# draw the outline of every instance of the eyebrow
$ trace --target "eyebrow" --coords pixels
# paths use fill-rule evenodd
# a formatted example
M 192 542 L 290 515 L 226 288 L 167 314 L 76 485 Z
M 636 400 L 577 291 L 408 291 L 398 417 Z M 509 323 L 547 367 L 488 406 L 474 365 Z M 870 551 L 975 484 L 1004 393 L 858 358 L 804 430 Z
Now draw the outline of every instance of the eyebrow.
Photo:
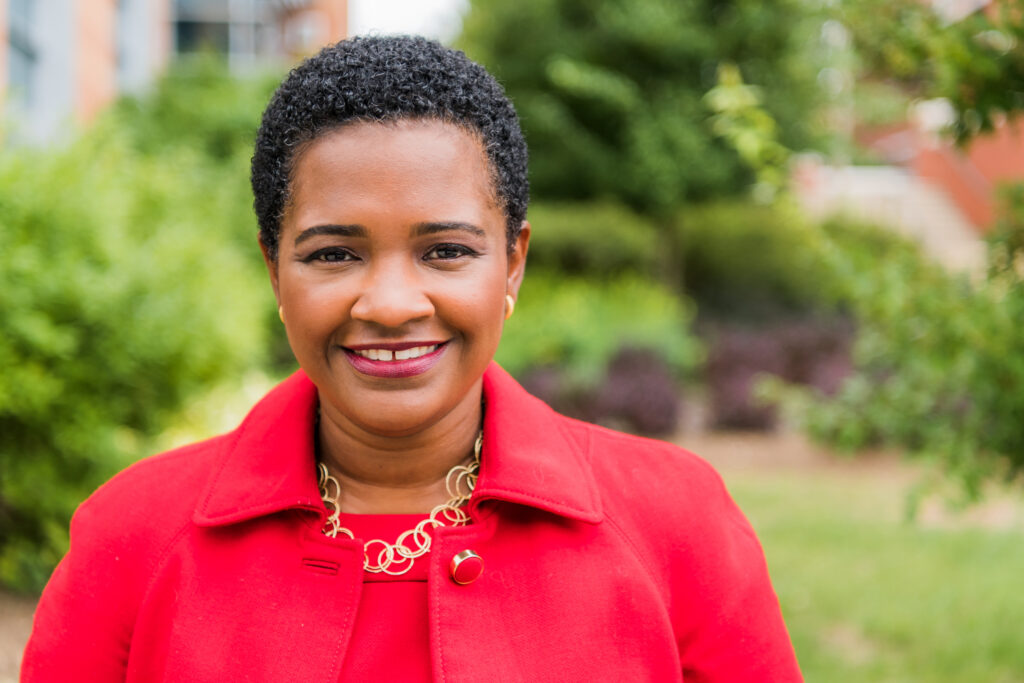
M 320 235 L 330 235 L 346 237 L 357 237 L 364 238 L 368 236 L 368 232 L 366 228 L 360 225 L 344 225 L 329 224 L 314 226 L 303 231 L 295 238 L 294 245 L 296 246 L 313 237 Z M 473 224 L 455 221 L 447 221 L 445 222 L 425 222 L 414 225 L 414 233 L 419 236 L 435 234 L 448 231 L 464 231 L 479 237 L 486 237 L 486 232 L 481 228 Z
M 295 238 L 294 245 L 297 246 L 306 240 L 319 235 L 331 235 L 349 237 L 367 237 L 367 229 L 360 225 L 339 225 L 329 224 L 314 226 L 303 231 Z
M 461 231 L 468 232 L 478 237 L 486 237 L 486 232 L 481 228 L 473 224 L 455 221 L 448 222 L 429 222 L 417 224 L 414 228 L 416 235 L 429 235 L 449 231 Z

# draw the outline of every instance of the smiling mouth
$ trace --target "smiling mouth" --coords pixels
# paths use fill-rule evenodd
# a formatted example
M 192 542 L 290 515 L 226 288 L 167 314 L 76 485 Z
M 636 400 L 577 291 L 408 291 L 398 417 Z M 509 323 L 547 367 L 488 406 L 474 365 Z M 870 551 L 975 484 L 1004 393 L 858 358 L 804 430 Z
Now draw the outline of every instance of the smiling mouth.
M 385 348 L 352 349 L 352 353 L 361 357 L 371 360 L 389 362 L 409 360 L 421 357 L 431 353 L 435 351 L 439 348 L 440 344 L 418 346 L 399 350 L 383 349 Z
M 349 362 L 356 371 L 365 375 L 388 379 L 406 378 L 425 373 L 437 364 L 447 349 L 448 342 L 424 343 L 420 341 L 413 342 L 387 343 L 378 342 L 352 347 L 342 347 Z

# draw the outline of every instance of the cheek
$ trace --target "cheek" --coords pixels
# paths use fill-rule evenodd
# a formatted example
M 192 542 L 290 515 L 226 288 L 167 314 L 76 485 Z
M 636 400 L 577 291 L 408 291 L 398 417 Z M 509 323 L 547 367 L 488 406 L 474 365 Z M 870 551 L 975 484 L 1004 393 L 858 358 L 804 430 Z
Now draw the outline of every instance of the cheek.
M 504 298 L 506 291 L 506 284 L 503 271 L 501 274 L 489 274 L 487 278 L 483 278 L 471 288 L 462 288 L 460 295 L 465 301 L 465 305 L 474 307 L 481 316 L 497 315 L 501 317 L 504 305 Z
M 462 330 L 465 335 L 482 338 L 500 337 L 504 315 L 504 297 L 505 289 L 504 280 L 490 278 L 485 282 L 479 282 L 471 287 L 461 286 L 452 288 L 444 298 L 445 304 L 443 312 L 438 306 L 438 314 L 448 319 L 449 324 Z
M 285 309 L 290 331 L 300 334 L 304 337 L 314 337 L 331 332 L 347 315 L 354 298 L 353 289 L 342 286 L 342 282 L 310 282 L 297 278 L 282 281 L 280 291 L 282 305 Z

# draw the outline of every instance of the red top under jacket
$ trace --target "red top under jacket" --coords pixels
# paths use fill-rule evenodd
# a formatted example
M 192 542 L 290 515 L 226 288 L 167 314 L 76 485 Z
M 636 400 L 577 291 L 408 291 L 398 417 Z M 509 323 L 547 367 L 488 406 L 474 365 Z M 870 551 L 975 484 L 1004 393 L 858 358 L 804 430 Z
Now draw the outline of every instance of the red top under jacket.
M 398 681 L 405 683 L 422 683 L 431 681 L 429 641 L 427 580 L 429 557 L 422 557 L 417 559 L 405 574 L 394 576 L 383 573 L 364 572 L 362 592 L 350 643 L 340 678 L 342 683 L 356 683 Z M 358 540 L 380 539 L 392 544 L 403 531 L 415 527 L 426 515 L 342 515 L 339 520 L 342 526 L 352 531 Z M 380 545 L 371 545 L 372 551 L 380 551 Z

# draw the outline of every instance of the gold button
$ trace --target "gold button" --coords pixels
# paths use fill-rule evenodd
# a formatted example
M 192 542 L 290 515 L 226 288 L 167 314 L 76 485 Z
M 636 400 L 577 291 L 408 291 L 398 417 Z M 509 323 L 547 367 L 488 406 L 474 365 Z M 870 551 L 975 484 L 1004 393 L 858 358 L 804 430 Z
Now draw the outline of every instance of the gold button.
M 477 579 L 482 574 L 484 565 L 482 558 L 472 550 L 466 549 L 456 554 L 452 559 L 450 565 L 450 574 L 452 578 L 457 584 L 464 585 L 471 583 Z

